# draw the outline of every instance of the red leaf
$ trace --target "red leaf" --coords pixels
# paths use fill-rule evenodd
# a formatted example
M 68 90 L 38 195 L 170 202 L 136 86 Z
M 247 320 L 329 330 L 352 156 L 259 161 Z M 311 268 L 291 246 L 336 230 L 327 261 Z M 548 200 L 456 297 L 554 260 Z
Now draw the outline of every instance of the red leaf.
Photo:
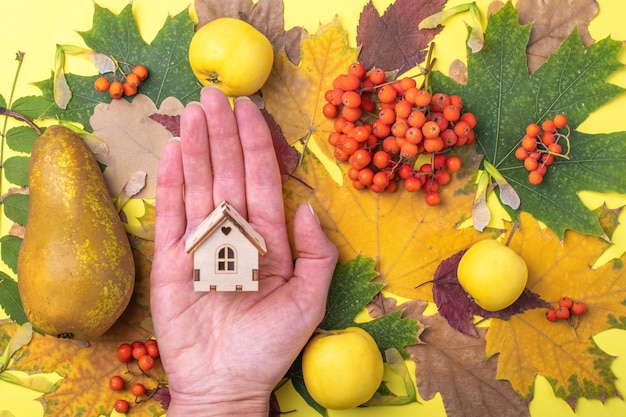
M 446 2 L 445 0 L 398 0 L 390 5 L 381 17 L 370 0 L 361 13 L 357 33 L 357 44 L 362 48 L 358 59 L 368 70 L 375 66 L 387 69 L 398 69 L 400 74 L 423 62 L 426 56 L 428 44 L 442 28 L 418 30 L 418 25 L 425 18 L 442 10 Z
M 494 312 L 485 310 L 474 303 L 459 283 L 456 271 L 459 262 L 466 250 L 458 252 L 441 262 L 435 273 L 433 285 L 433 299 L 438 308 L 440 313 L 449 323 L 455 329 L 467 335 L 478 337 L 478 334 L 473 324 L 473 316 L 479 316 L 485 318 L 499 318 L 506 321 L 513 315 L 521 313 L 529 309 L 550 307 L 550 304 L 543 300 L 536 294 L 526 288 L 522 294 L 510 307 Z
M 270 130 L 273 141 L 274 147 L 278 162 L 280 171 L 284 181 L 292 173 L 294 172 L 297 167 L 299 160 L 299 152 L 287 142 L 280 127 L 276 122 L 270 113 L 263 109 L 261 111 Z
M 173 136 L 178 137 L 180 136 L 180 115 L 168 115 L 155 113 L 150 115 L 150 119 L 154 120 L 164 126 Z

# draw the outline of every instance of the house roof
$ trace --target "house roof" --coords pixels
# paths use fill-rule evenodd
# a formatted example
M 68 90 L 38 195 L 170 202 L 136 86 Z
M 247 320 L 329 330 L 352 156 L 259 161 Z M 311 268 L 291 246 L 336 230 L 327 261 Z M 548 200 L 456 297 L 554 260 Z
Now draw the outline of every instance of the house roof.
M 263 237 L 245 220 L 243 216 L 234 209 L 227 201 L 223 201 L 212 213 L 207 216 L 186 239 L 186 252 L 192 252 L 225 221 L 229 219 L 238 229 L 257 249 L 261 255 L 264 255 L 267 251 Z

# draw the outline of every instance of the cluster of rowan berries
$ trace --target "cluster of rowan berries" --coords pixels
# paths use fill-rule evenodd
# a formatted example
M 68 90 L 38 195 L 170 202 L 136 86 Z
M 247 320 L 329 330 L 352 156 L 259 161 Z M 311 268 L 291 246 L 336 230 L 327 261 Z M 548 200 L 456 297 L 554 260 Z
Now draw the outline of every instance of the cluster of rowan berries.
M 557 307 L 553 307 L 549 308 L 546 312 L 546 317 L 548 321 L 554 322 L 560 320 L 570 320 L 572 316 L 580 316 L 584 314 L 587 309 L 586 305 L 583 301 L 577 300 L 572 300 L 569 296 L 564 296 L 559 299 Z
M 136 360 L 140 372 L 132 372 L 129 367 L 126 374 L 130 374 L 131 377 L 127 382 L 122 375 L 114 375 L 109 380 L 109 388 L 113 391 L 123 391 L 126 387 L 135 377 L 144 376 L 153 379 L 147 372 L 153 368 L 160 355 L 157 342 L 153 339 L 149 339 L 145 341 L 135 341 L 131 343 L 123 343 L 119 345 L 116 352 L 118 361 L 129 365 Z M 130 387 L 130 392 L 135 398 L 135 404 L 139 403 L 147 399 L 147 389 L 143 382 L 134 382 Z M 115 401 L 114 408 L 118 413 L 127 413 L 131 405 L 129 400 L 124 398 L 120 398 Z M 149 391 L 155 393 L 156 389 Z
M 410 192 L 424 191 L 427 204 L 435 206 L 440 202 L 439 187 L 448 184 L 451 179 L 450 173 L 461 169 L 461 159 L 456 156 L 449 156 L 449 151 L 455 147 L 474 142 L 476 119 L 472 113 L 463 111 L 463 102 L 460 96 L 441 93 L 432 94 L 426 89 L 418 87 L 414 78 L 409 77 L 388 81 L 386 72 L 379 68 L 374 68 L 368 72 L 362 64 L 356 62 L 349 65 L 347 72 L 338 76 L 333 82 L 333 88 L 325 92 L 326 102 L 322 110 L 325 117 L 334 120 L 334 128 L 327 138 L 334 149 L 334 157 L 339 161 L 347 161 L 350 165 L 348 175 L 356 189 L 368 189 L 374 192 L 395 192 L 402 180 L 404 189 Z
M 107 92 L 112 99 L 119 99 L 125 96 L 130 97 L 137 94 L 140 83 L 146 79 L 149 74 L 148 69 L 142 64 L 133 66 L 130 72 L 128 73 L 121 71 L 121 79 L 117 79 L 117 77 L 114 73 L 111 77 L 99 76 L 94 82 L 94 89 L 99 92 Z
M 545 120 L 541 125 L 532 123 L 527 126 L 525 134 L 521 141 L 520 145 L 516 150 L 515 155 L 518 160 L 523 161 L 524 167 L 529 172 L 528 177 L 530 184 L 535 185 L 539 185 L 542 181 L 547 171 L 547 167 L 553 163 L 555 157 L 562 157 L 567 158 L 569 153 L 569 138 L 570 130 L 568 125 L 566 116 L 562 114 L 558 114 L 552 119 Z M 567 146 L 567 151 L 563 154 L 563 146 L 559 142 L 560 140 L 565 141 Z

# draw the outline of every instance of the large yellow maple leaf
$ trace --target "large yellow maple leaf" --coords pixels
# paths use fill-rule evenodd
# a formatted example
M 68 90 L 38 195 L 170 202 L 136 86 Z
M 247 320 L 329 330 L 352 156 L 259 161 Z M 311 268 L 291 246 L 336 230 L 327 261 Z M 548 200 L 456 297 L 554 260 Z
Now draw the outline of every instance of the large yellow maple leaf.
M 602 353 L 592 342 L 592 336 L 613 326 L 617 318 L 626 316 L 626 278 L 623 268 L 623 259 L 592 270 L 592 266 L 609 244 L 600 238 L 567 231 L 564 240 L 560 241 L 549 229 L 541 228 L 532 216 L 522 213 L 519 230 L 514 233 L 510 246 L 526 260 L 529 268 L 529 279 L 527 287 L 547 301 L 556 305 L 560 297 L 565 296 L 584 301 L 588 310 L 579 320 L 550 322 L 545 317 L 545 309 L 532 309 L 506 320 L 493 319 L 486 336 L 487 342 L 486 352 L 489 356 L 499 353 L 497 378 L 509 380 L 517 392 L 524 396 L 530 395 L 535 375 L 540 374 L 553 381 L 556 394 L 566 399 L 580 396 L 597 397 L 615 394 L 613 376 L 609 369 L 610 358 Z

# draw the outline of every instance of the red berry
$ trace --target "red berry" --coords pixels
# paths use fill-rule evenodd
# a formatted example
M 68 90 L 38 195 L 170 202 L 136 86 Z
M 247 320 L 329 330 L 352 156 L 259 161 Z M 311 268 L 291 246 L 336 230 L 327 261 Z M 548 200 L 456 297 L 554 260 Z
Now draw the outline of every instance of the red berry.
M 567 308 L 560 306 L 556 308 L 556 317 L 561 320 L 565 320 L 569 319 L 570 315 L 570 310 Z
M 139 358 L 138 363 L 139 368 L 144 371 L 147 371 L 153 368 L 155 364 L 155 360 L 150 355 L 146 354 L 145 355 Z
M 569 309 L 572 307 L 573 303 L 570 297 L 564 296 L 559 299 L 558 304 L 560 306 Z
M 109 388 L 114 391 L 120 391 L 124 389 L 125 383 L 122 377 L 118 375 L 115 375 L 110 378 L 109 383 Z
M 140 383 L 135 383 L 131 388 L 131 393 L 136 397 L 140 397 L 144 395 L 146 391 L 146 389 L 144 385 Z
M 550 308 L 548 309 L 547 309 L 545 314 L 548 321 L 554 322 L 558 320 L 557 315 L 556 309 L 554 308 Z
M 132 353 L 133 358 L 137 360 L 138 360 L 145 355 L 147 355 L 147 350 L 144 344 L 139 345 L 133 348 Z
M 128 401 L 127 401 L 123 399 L 118 399 L 114 404 L 114 408 L 116 412 L 124 414 L 124 413 L 128 412 L 130 406 L 129 405 Z
M 587 308 L 585 303 L 577 300 L 573 302 L 571 308 L 570 307 L 571 314 L 578 316 L 579 316 L 585 313 Z
M 117 349 L 117 357 L 120 362 L 124 363 L 128 363 L 133 360 L 132 353 L 132 347 L 130 344 L 126 343 L 122 343 Z

